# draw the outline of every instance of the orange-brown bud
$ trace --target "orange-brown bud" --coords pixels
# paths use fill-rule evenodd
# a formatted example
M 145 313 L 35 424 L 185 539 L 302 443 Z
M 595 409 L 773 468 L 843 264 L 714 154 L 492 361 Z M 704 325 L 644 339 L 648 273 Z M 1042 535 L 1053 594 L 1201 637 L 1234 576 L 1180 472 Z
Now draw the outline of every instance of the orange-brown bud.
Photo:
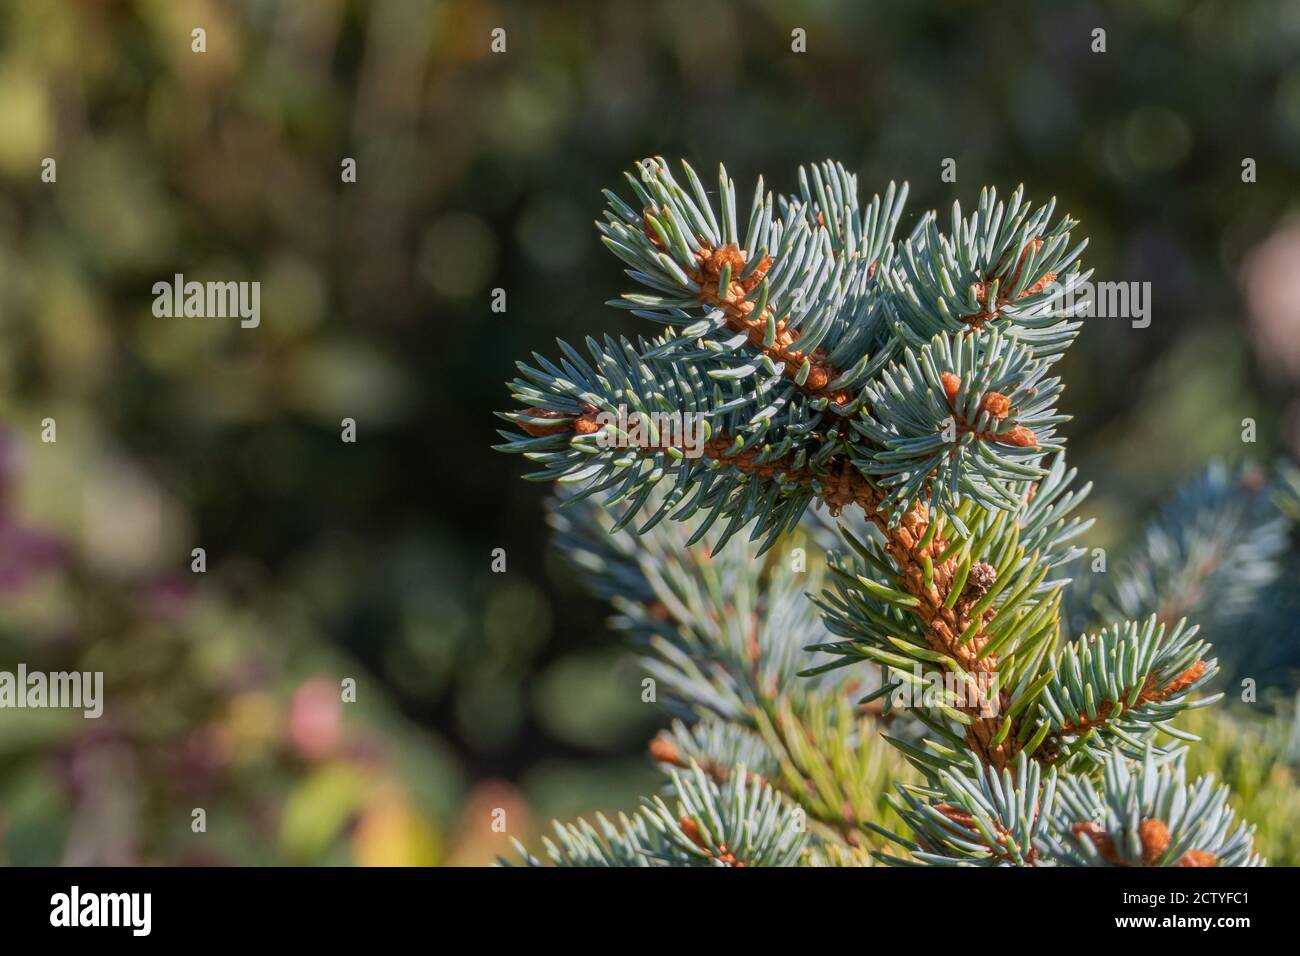
M 653 739 L 649 746 L 649 751 L 652 758 L 658 762 L 682 767 L 682 761 L 677 746 L 671 739 L 660 736 Z
M 696 823 L 690 817 L 681 817 L 679 821 L 680 826 L 684 834 L 694 843 L 702 849 L 708 849 L 707 845 Z
M 961 386 L 962 380 L 956 374 L 946 371 L 941 374 L 941 380 L 945 393 L 950 404 L 954 402 Z
M 538 437 L 562 433 L 573 429 L 574 416 L 553 410 L 533 407 L 524 410 L 522 414 L 535 418 L 553 419 L 556 424 L 548 425 L 526 422 L 518 422 L 518 427 L 531 436 Z
M 1170 843 L 1170 834 L 1168 828 L 1164 822 L 1158 819 L 1147 819 L 1142 822 L 1139 829 L 1139 835 L 1142 848 L 1142 854 L 1143 864 L 1147 866 L 1153 865 L 1166 851 Z
M 1120 865 L 1121 861 L 1116 852 L 1115 846 L 1111 837 L 1100 824 L 1093 822 L 1080 822 L 1072 825 L 1071 831 L 1074 835 L 1086 837 L 1094 846 L 1102 858 L 1113 865 Z
M 1007 432 L 996 436 L 994 441 L 1018 447 L 1037 447 L 1037 438 L 1033 431 L 1024 426 L 1017 426 Z
M 985 394 L 981 403 L 981 410 L 986 411 L 995 418 L 1004 418 L 1010 410 L 1010 401 L 1004 394 L 991 391 Z

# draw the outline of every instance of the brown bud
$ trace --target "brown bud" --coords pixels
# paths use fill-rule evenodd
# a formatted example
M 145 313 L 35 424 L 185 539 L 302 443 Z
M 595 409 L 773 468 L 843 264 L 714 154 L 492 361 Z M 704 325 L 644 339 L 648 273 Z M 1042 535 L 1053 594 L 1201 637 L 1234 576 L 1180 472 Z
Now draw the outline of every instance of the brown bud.
M 1154 699 L 1163 700 L 1180 693 L 1203 676 L 1207 667 L 1203 660 L 1199 659 L 1181 673 L 1172 681 L 1153 695 Z
M 965 587 L 965 591 L 977 597 L 982 597 L 996 582 L 997 578 L 996 569 L 991 565 L 983 561 L 972 564 L 968 574 Z
M 1121 861 L 1117 854 L 1112 838 L 1099 823 L 1091 822 L 1080 822 L 1072 825 L 1071 831 L 1074 835 L 1086 837 L 1094 846 L 1102 858 L 1113 865 L 1120 865 Z
M 658 762 L 679 766 L 683 765 L 677 746 L 670 738 L 659 736 L 653 739 L 649 746 L 649 751 L 652 758 Z
M 658 212 L 652 207 L 648 206 L 643 208 L 642 215 L 643 215 L 642 230 L 645 235 L 651 244 L 662 251 L 665 248 L 663 242 L 649 221 L 652 216 L 658 219 Z
M 1173 865 L 1179 867 L 1213 867 L 1217 865 L 1217 859 L 1214 854 L 1205 851 L 1192 849 L 1187 852 Z
M 1033 431 L 1024 426 L 1017 426 L 1005 433 L 995 436 L 994 440 L 1000 443 L 1021 447 L 1037 447 L 1037 438 Z
M 554 419 L 557 423 L 553 425 L 544 425 L 526 422 L 517 422 L 518 426 L 525 432 L 531 436 L 538 437 L 562 433 L 573 429 L 574 416 L 553 410 L 534 407 L 530 407 L 521 414 L 534 418 Z
M 830 377 L 826 369 L 820 366 L 815 365 L 810 368 L 809 374 L 805 383 L 805 388 L 814 392 L 824 389 L 830 383 Z
M 973 816 L 968 812 L 946 803 L 939 803 L 933 808 L 953 822 L 964 828 L 973 828 L 974 820 Z
M 1020 293 L 1018 298 L 1022 299 L 1037 294 L 1050 285 L 1056 280 L 1056 273 L 1048 272 L 1043 275 L 1038 281 L 1029 286 Z
M 1167 851 L 1170 841 L 1170 836 L 1168 828 L 1164 822 L 1158 819 L 1147 819 L 1142 822 L 1139 829 L 1139 835 L 1142 848 L 1142 855 L 1143 865 L 1152 866 Z
M 707 845 L 696 823 L 690 817 L 681 817 L 679 821 L 680 826 L 684 834 L 694 843 L 702 849 L 708 849 Z
M 714 250 L 703 264 L 706 274 L 716 277 L 722 274 L 724 267 L 730 265 L 732 277 L 737 279 L 745 264 L 745 258 L 744 254 L 735 243 L 731 243 Z
M 995 418 L 1004 418 L 1010 410 L 1010 401 L 1004 394 L 991 391 L 985 394 L 981 403 L 981 410 L 986 411 Z
M 951 372 L 946 371 L 941 374 L 941 381 L 949 403 L 952 404 L 955 400 L 962 383 L 961 378 Z

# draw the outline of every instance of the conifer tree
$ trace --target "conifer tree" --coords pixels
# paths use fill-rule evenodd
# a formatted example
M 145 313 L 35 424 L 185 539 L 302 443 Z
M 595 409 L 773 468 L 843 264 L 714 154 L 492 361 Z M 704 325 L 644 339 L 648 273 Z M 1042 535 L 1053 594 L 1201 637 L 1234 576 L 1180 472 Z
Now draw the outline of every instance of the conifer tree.
M 1088 491 L 1065 464 L 1056 363 L 1079 331 L 1072 294 L 1086 278 L 1071 218 L 986 188 L 969 214 L 955 203 L 943 233 L 937 213 L 924 213 L 905 240 L 894 239 L 908 189 L 893 186 L 860 206 L 855 177 L 832 161 L 799 170 L 797 194 L 775 197 L 759 180 L 746 213 L 724 169 L 713 196 L 685 163 L 680 181 L 660 158 L 640 162 L 623 197 L 609 190 L 601 237 L 641 289 L 612 302 L 659 327 L 652 337 L 602 337 L 520 365 L 503 450 L 523 454 L 566 490 L 554 517 L 559 544 L 595 591 L 611 600 L 677 720 L 650 748 L 670 776 L 665 790 L 632 816 L 559 826 L 546 855 L 560 865 L 746 865 L 847 864 L 1200 866 L 1258 864 L 1251 837 L 1211 778 L 1187 781 L 1182 759 L 1191 736 L 1174 725 L 1180 712 L 1218 699 L 1201 693 L 1219 667 L 1194 625 L 1150 608 L 1072 638 L 1061 611 L 1084 522 L 1072 513 Z M 832 535 L 824 573 L 801 557 Z

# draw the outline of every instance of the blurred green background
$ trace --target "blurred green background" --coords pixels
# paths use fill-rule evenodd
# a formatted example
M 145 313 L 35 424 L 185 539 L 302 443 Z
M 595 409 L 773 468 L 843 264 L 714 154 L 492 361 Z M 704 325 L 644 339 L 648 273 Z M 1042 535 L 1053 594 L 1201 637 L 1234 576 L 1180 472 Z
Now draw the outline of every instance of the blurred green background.
M 1212 457 L 1265 461 L 1300 444 L 1300 219 L 1300 6 L 1291 0 L 1126 0 L 1114 3 L 646 2 L 68 1 L 0 4 L 0 668 L 103 669 L 108 703 L 98 722 L 56 711 L 0 711 L 0 863 L 485 863 L 553 816 L 629 807 L 658 780 L 643 747 L 664 716 L 640 701 L 636 668 L 546 549 L 543 487 L 520 481 L 521 461 L 490 452 L 514 361 L 562 336 L 643 330 L 636 319 L 601 304 L 628 284 L 592 228 L 607 187 L 637 158 L 658 153 L 792 192 L 797 164 L 832 156 L 847 163 L 868 195 L 894 178 L 912 183 L 902 234 L 925 208 L 974 203 L 983 184 L 1059 200 L 1082 224 L 1098 279 L 1152 282 L 1151 327 L 1094 319 L 1062 366 L 1073 461 L 1095 485 L 1089 546 L 1121 549 L 1153 504 Z M 154 317 L 151 286 L 180 272 L 189 279 L 260 280 L 262 324 L 242 330 L 236 320 Z M 492 549 L 506 549 L 508 573 L 491 573 Z M 207 573 L 190 572 L 193 547 L 207 551 Z M 340 441 L 341 419 L 357 420 L 357 442 Z M 357 160 L 357 182 L 340 182 L 343 158 Z M 943 159 L 957 160 L 957 183 L 940 181 Z M 1258 182 L 1242 183 L 1243 158 L 1258 162 Z M 1258 442 L 1242 444 L 1245 417 L 1258 421 Z M 806 30 L 807 53 L 791 52 L 792 29 Z M 339 701 L 343 679 L 356 680 L 356 703 Z M 506 29 L 506 52 L 489 52 L 495 27 Z M 193 28 L 206 30 L 206 53 L 191 52 Z M 41 181 L 44 158 L 57 161 L 57 182 Z M 1090 51 L 1096 27 L 1106 29 L 1106 53 Z M 508 296 L 504 314 L 489 309 L 495 288 Z M 41 441 L 44 419 L 55 419 L 57 442 Z M 508 835 L 491 829 L 496 809 L 505 809 Z M 205 810 L 206 833 L 192 832 L 193 809 Z

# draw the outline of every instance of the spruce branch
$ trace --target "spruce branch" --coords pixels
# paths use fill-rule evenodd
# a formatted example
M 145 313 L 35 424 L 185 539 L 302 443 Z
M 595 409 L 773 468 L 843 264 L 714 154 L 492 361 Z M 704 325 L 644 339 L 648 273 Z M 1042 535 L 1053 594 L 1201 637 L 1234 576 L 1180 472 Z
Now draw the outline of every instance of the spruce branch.
M 1066 475 L 1055 462 L 1039 508 L 1027 507 L 1018 519 L 965 502 L 957 518 L 973 530 L 965 538 L 940 514 L 931 523 L 920 505 L 895 528 L 882 521 L 876 541 L 849 540 L 854 552 L 850 558 L 833 558 L 833 589 L 819 598 L 830 630 L 845 639 L 817 648 L 839 656 L 841 664 L 866 658 L 886 668 L 892 693 L 915 679 L 913 670 L 936 668 L 956 678 L 958 686 L 932 707 L 931 719 L 955 721 L 963 729 L 958 739 L 998 770 L 1008 765 L 1023 746 L 1042 742 L 1018 731 L 1030 727 L 1035 734 L 1045 725 L 1026 722 L 1022 714 L 1046 680 L 1049 652 L 1058 632 L 1061 582 L 1048 579 L 1052 569 L 1075 554 L 1060 551 L 1079 529 L 1064 505 L 1076 503 L 1083 495 L 1063 495 Z M 941 759 L 949 759 L 961 749 L 950 749 Z
M 617 613 L 612 625 L 631 637 L 677 720 L 650 743 L 650 755 L 668 771 L 698 765 L 715 783 L 725 784 L 739 766 L 804 810 L 812 830 L 854 846 L 863 840 L 862 821 L 885 819 L 889 812 L 883 798 L 888 783 L 906 774 L 899 757 L 879 742 L 879 723 L 873 707 L 853 705 L 854 697 L 875 688 L 877 679 L 839 669 L 821 678 L 800 678 L 799 669 L 820 661 L 803 650 L 830 637 L 805 588 L 820 588 L 824 571 L 814 556 L 805 570 L 794 571 L 793 548 L 812 543 L 800 534 L 763 561 L 749 544 L 713 552 L 714 531 L 692 547 L 690 524 L 665 523 L 639 536 L 619 526 L 620 508 L 588 499 L 562 499 L 551 513 L 556 545 L 589 591 L 611 602 Z
M 1181 486 L 1144 530 L 1137 545 L 1110 577 L 1112 586 L 1091 596 L 1101 619 L 1110 621 L 1153 614 L 1162 622 L 1171 623 L 1181 617 L 1196 617 L 1203 632 L 1212 637 L 1229 666 L 1225 677 L 1263 676 L 1297 662 L 1287 639 L 1247 640 L 1247 635 L 1289 633 L 1297 609 L 1295 598 L 1296 562 L 1288 559 L 1295 522 L 1290 509 L 1297 497 L 1288 481 L 1289 468 L 1282 464 L 1272 476 L 1258 466 L 1231 467 L 1216 461 L 1195 479 Z
M 1093 273 L 1080 271 L 1076 263 L 1087 242 L 1070 245 L 1070 233 L 1076 222 L 1067 216 L 1050 225 L 1055 209 L 1055 199 L 1036 210 L 1024 200 L 1022 188 L 1017 188 L 1007 203 L 999 201 L 995 189 L 982 190 L 974 215 L 963 218 L 959 202 L 952 206 L 950 235 L 939 233 L 937 212 L 924 214 L 897 256 L 898 269 L 883 276 L 897 330 L 910 346 L 921 347 L 939 333 L 948 335 L 994 328 L 1027 343 L 1042 357 L 1057 356 L 1066 349 L 1081 326 L 1060 305 Z
M 1128 613 L 1091 635 L 1063 644 L 1061 607 L 1085 522 L 1071 513 L 1089 492 L 1065 466 L 1056 362 L 1078 332 L 1072 294 L 1086 278 L 1069 216 L 985 189 L 968 217 L 954 203 L 948 235 L 930 211 L 895 245 L 905 186 L 859 208 L 854 177 L 830 162 L 800 170 L 798 196 L 774 197 L 759 182 L 746 220 L 737 216 L 736 187 L 722 170 L 715 202 L 688 165 L 682 186 L 661 159 L 639 163 L 628 202 L 611 192 L 601 237 L 644 290 L 611 302 L 664 328 L 654 339 L 587 341 L 587 356 L 560 342 L 564 359 L 523 364 L 511 390 L 523 409 L 501 414 L 518 428 L 501 447 L 541 464 L 534 478 L 574 485 L 579 520 L 556 519 L 562 544 L 620 612 L 619 624 L 643 645 L 647 668 L 668 689 L 680 721 L 651 744 L 651 755 L 673 774 L 689 767 L 700 787 L 765 787 L 813 823 L 800 861 L 820 865 L 863 862 L 859 826 L 908 850 L 900 862 L 1035 865 L 1080 862 L 1232 863 L 1253 860 L 1248 830 L 1225 830 L 1222 793 L 1183 782 L 1173 717 L 1215 699 L 1198 696 L 1219 666 L 1195 628 L 1171 616 L 1188 598 L 1157 575 L 1122 600 Z M 660 812 L 653 829 L 671 842 L 647 850 L 635 823 L 609 831 L 596 858 L 698 849 L 709 862 L 737 863 L 732 845 Z M 777 543 L 796 534 L 825 537 L 826 514 L 838 520 L 824 588 L 806 603 Z M 901 755 L 924 783 L 903 783 L 888 805 L 902 826 L 886 826 L 865 782 L 899 770 L 882 755 Z M 1117 801 L 1139 817 L 1080 819 L 1066 795 Z M 671 415 L 699 417 L 699 441 L 671 431 Z M 869 664 L 865 682 L 844 677 L 849 664 Z M 725 545 L 745 528 L 758 547 Z M 881 731 L 894 750 L 870 747 Z
M 972 759 L 938 773 L 928 786 L 899 786 L 894 804 L 914 835 L 910 840 L 885 833 L 911 853 L 907 859 L 883 852 L 877 854 L 882 861 L 896 865 L 1038 865 L 1041 836 L 1053 806 L 1056 777 L 1050 770 L 1045 780 L 1041 769 L 1022 754 L 1018 756 L 1014 767 L 998 771 Z
M 689 866 L 734 867 L 794 865 L 809 839 L 799 821 L 799 810 L 783 802 L 771 788 L 740 770 L 729 782 L 718 783 L 693 764 L 687 773 L 671 772 L 672 785 L 669 800 L 658 796 L 647 799 L 641 809 L 631 816 L 620 815 L 616 824 L 599 815 L 595 827 L 582 819 L 572 824 L 554 824 L 555 838 L 542 841 L 551 864 L 569 867 L 642 866 Z M 516 841 L 515 848 L 528 866 L 542 866 L 541 861 Z
M 1105 758 L 1100 784 L 1087 775 L 1063 776 L 1042 850 L 1059 865 L 1164 866 L 1188 867 L 1261 865 L 1263 861 L 1251 848 L 1253 829 L 1237 821 L 1228 801 L 1228 791 L 1207 775 L 1188 785 L 1181 753 L 1163 761 L 1150 752 L 1136 764 L 1117 751 Z
M 674 721 L 669 729 L 661 732 L 651 740 L 648 750 L 651 758 L 663 767 L 685 769 L 696 763 L 716 782 L 721 783 L 729 779 L 737 767 L 745 766 L 748 773 L 760 779 L 771 779 L 779 770 L 779 764 L 768 743 L 746 724 L 706 716 L 691 724 L 679 719 Z
M 545 463 L 534 479 L 588 482 L 589 491 L 615 488 L 639 505 L 646 488 L 667 479 L 674 485 L 665 506 L 681 519 L 702 508 L 730 520 L 728 537 L 753 520 L 752 538 L 769 546 L 818 498 L 836 512 L 852 504 L 870 512 L 886 509 L 895 523 L 908 497 L 921 493 L 949 512 L 963 493 L 998 507 L 1013 507 L 1005 494 L 1008 480 L 1043 477 L 1038 461 L 1054 447 L 1049 430 L 1061 418 L 1049 413 L 1058 383 L 1042 377 L 1054 354 L 1041 343 L 1045 331 L 1073 336 L 1068 309 L 1038 293 L 976 326 L 958 321 L 927 328 L 919 304 L 932 290 L 908 285 L 908 277 L 932 257 L 927 277 L 946 289 L 962 265 L 971 283 L 994 281 L 1020 292 L 1061 276 L 1078 282 L 1077 249 L 1063 251 L 1073 222 L 1064 219 L 1048 230 L 1052 204 L 1032 214 L 1016 193 L 1009 211 L 987 190 L 970 222 L 959 219 L 957 242 L 938 238 L 930 215 L 908 243 L 909 264 L 895 265 L 892 239 L 907 191 L 893 186 L 859 209 L 854 177 L 832 162 L 800 171 L 801 196 L 776 200 L 758 184 L 742 236 L 734 183 L 721 171 L 716 209 L 693 170 L 684 164 L 687 188 L 678 183 L 661 159 L 643 161 L 628 182 L 636 198 L 631 205 L 611 192 L 601 238 L 649 293 L 630 293 L 613 303 L 672 330 L 654 340 L 588 342 L 590 361 L 562 342 L 565 358 L 557 365 L 537 356 L 513 387 L 524 410 L 503 415 L 523 430 L 500 447 Z M 691 461 L 675 446 L 601 452 L 598 417 L 622 404 L 639 413 L 700 414 L 710 431 L 702 457 Z M 873 419 L 870 404 L 901 401 L 897 376 L 921 373 L 909 346 L 930 341 L 942 354 L 924 360 L 936 401 Z M 961 374 L 969 366 L 971 379 L 962 390 L 963 416 L 951 405 L 940 376 Z M 1000 265 L 1010 241 L 1024 231 L 1025 256 Z M 967 335 L 959 348 L 954 335 L 986 329 L 993 335 Z
M 818 679 L 799 678 L 800 670 L 820 661 L 806 657 L 803 647 L 825 641 L 829 636 L 815 606 L 804 597 L 807 590 L 821 588 L 824 573 L 820 561 L 806 557 L 807 540 L 793 537 L 764 561 L 749 542 L 722 551 L 713 547 L 720 532 L 707 529 L 700 543 L 692 523 L 664 523 L 637 535 L 623 524 L 623 506 L 592 499 L 558 498 L 550 512 L 554 544 L 587 590 L 610 603 L 616 612 L 611 625 L 629 636 L 674 714 L 690 718 L 714 717 L 741 722 L 752 709 L 767 707 L 782 697 L 802 698 L 820 690 L 865 684 L 861 676 L 839 671 Z M 803 546 L 806 567 L 797 571 L 792 549 Z
M 899 787 L 895 804 L 915 836 L 893 838 L 910 853 L 906 858 L 880 851 L 878 858 L 895 865 L 1036 866 L 1255 866 L 1263 862 L 1251 849 L 1252 828 L 1238 822 L 1228 802 L 1228 791 L 1207 775 L 1188 785 L 1181 753 L 1160 757 L 1149 751 L 1137 762 L 1115 750 L 1104 757 L 1099 781 L 1088 775 L 1062 774 L 1055 768 L 1043 769 L 1021 753 L 1014 767 L 998 771 L 972 760 L 937 774 L 928 785 Z
M 1128 621 L 1066 645 L 1055 657 L 1052 678 L 1035 697 L 1034 709 L 1050 727 L 1045 745 L 1046 760 L 1086 757 L 1098 763 L 1109 748 L 1117 746 L 1138 757 L 1145 748 L 1160 752 L 1152 740 L 1152 730 L 1165 729 L 1169 718 L 1190 707 L 1208 705 L 1220 699 L 1220 695 L 1191 700 L 1190 695 L 1211 681 L 1218 670 L 1217 660 L 1206 658 L 1210 645 L 1194 638 L 1198 630 L 1181 620 L 1169 629 L 1152 615 L 1142 626 Z
M 890 186 L 883 200 L 876 196 L 865 212 L 858 209 L 856 180 L 838 164 L 827 163 L 800 170 L 801 196 L 775 202 L 758 181 L 743 240 L 736 215 L 736 187 L 722 168 L 719 177 L 719 208 L 716 213 L 693 169 L 682 164 L 692 192 L 683 190 L 661 158 L 642 162 L 639 177 L 626 177 L 643 210 L 639 213 L 607 190 L 610 208 L 600 228 L 606 245 L 630 267 L 628 275 L 655 291 L 672 295 L 627 295 L 613 303 L 652 320 L 679 326 L 698 308 L 720 319 L 717 335 L 701 343 L 722 353 L 757 356 L 812 396 L 814 406 L 836 415 L 850 414 L 857 399 L 850 387 L 863 380 L 871 364 L 870 347 L 880 344 L 883 325 L 876 301 L 868 295 L 881 255 L 889 255 L 889 243 L 908 191 Z

